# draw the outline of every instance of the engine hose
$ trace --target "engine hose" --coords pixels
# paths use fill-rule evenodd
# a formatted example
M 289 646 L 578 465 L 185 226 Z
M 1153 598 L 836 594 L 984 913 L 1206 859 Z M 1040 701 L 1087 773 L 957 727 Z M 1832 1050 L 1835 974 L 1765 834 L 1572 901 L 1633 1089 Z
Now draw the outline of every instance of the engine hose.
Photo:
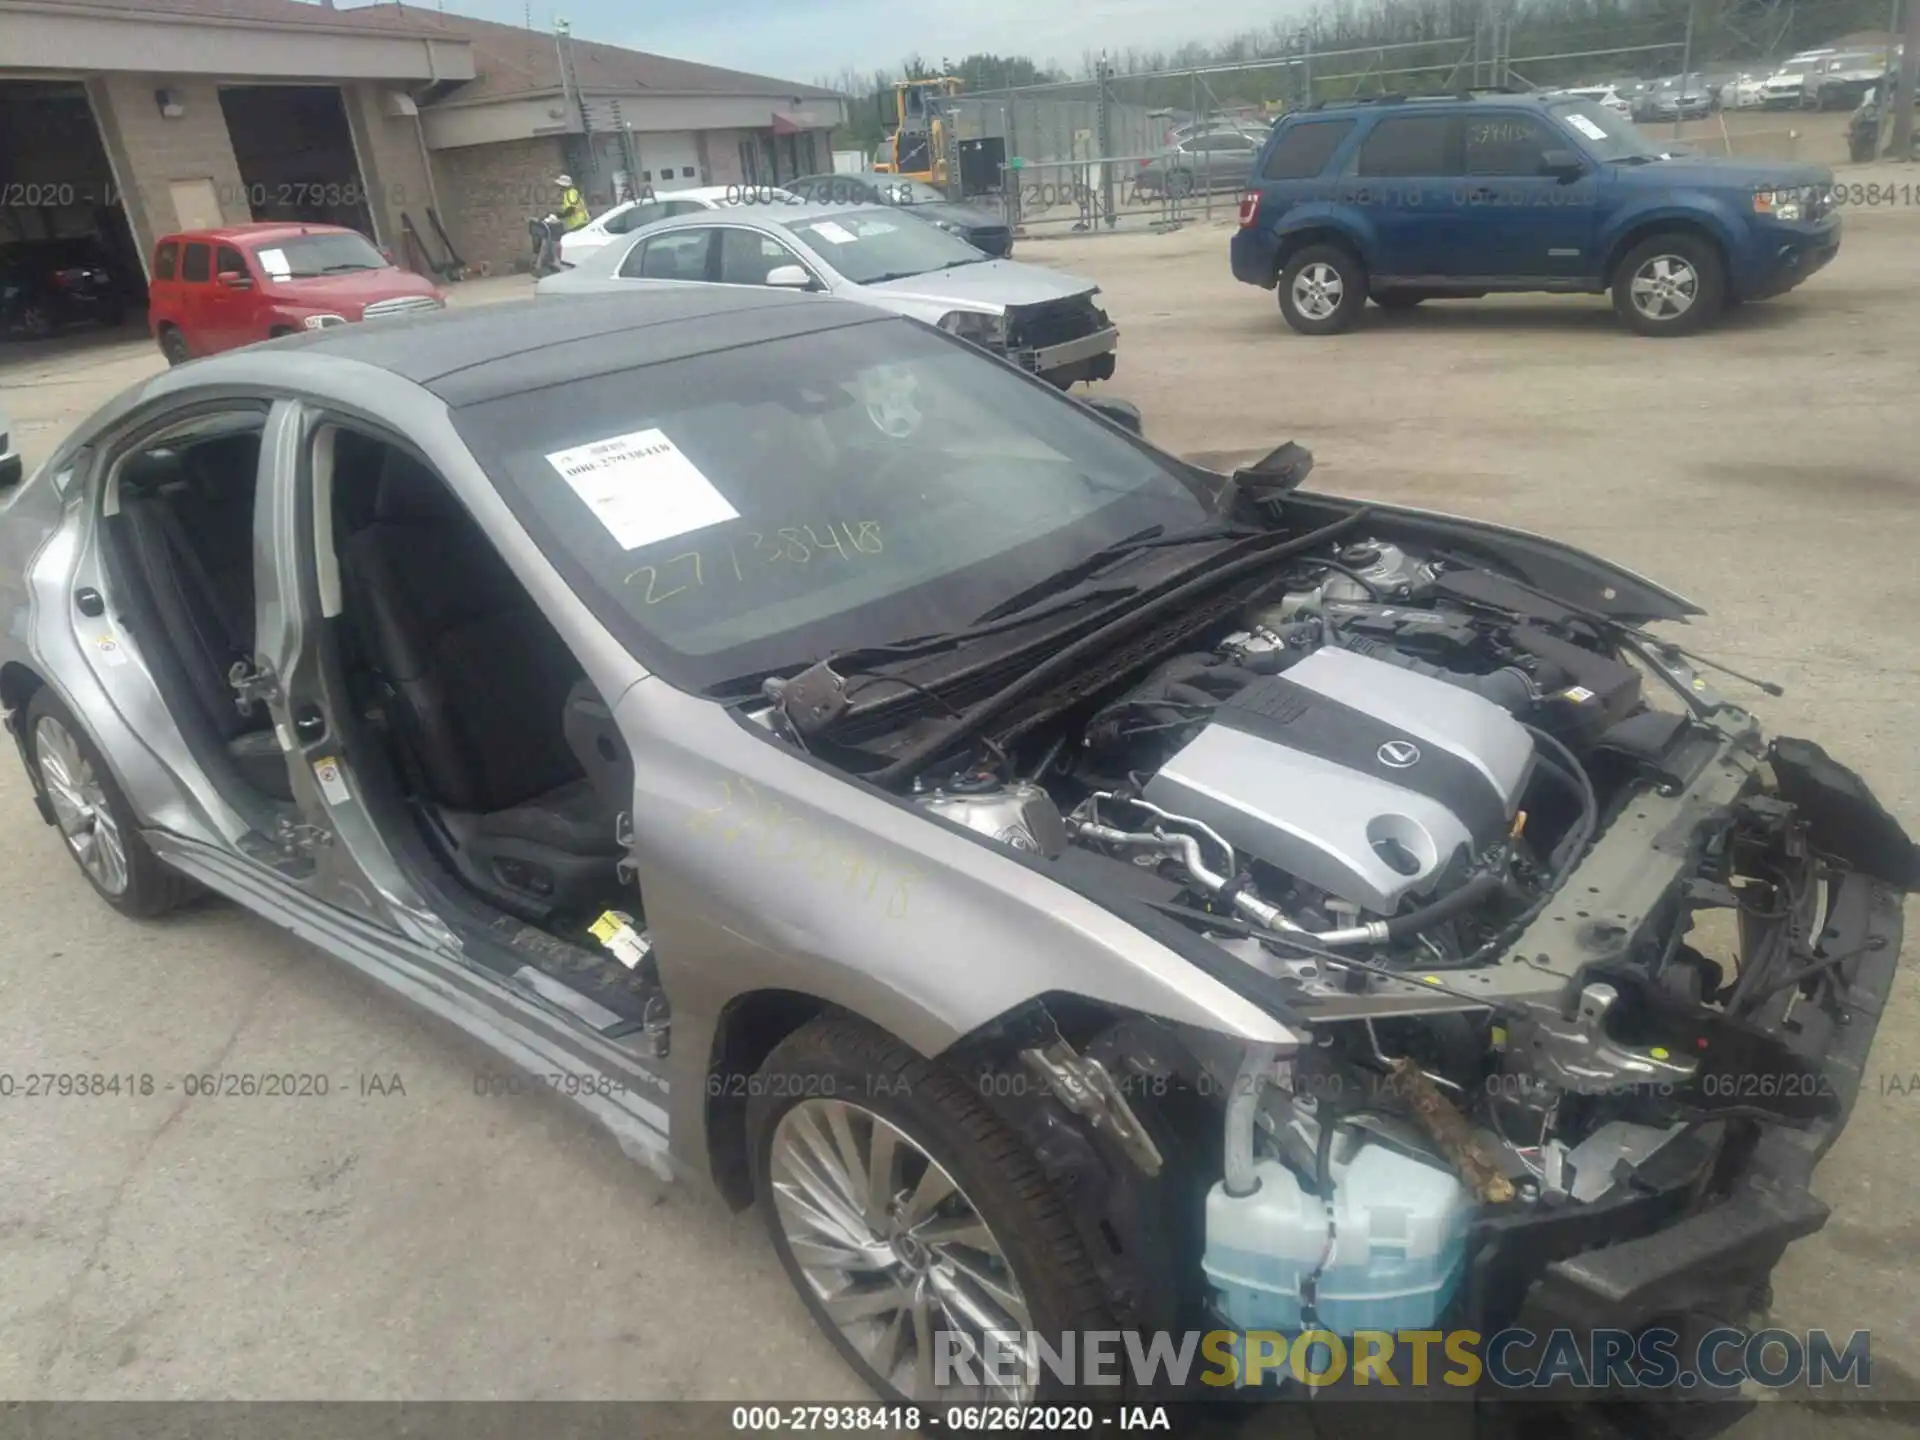
M 1555 778 L 1570 780 L 1580 796 L 1582 811 L 1574 829 L 1553 850 L 1554 872 L 1546 888 L 1518 916 L 1473 951 L 1454 959 L 1429 962 L 1425 968 L 1439 970 L 1475 967 L 1532 923 L 1553 901 L 1583 857 L 1598 825 L 1600 806 L 1591 782 L 1570 750 L 1556 738 L 1532 725 L 1523 726 L 1538 744 L 1551 751 L 1562 764 L 1549 768 L 1565 771 Z
M 1390 918 L 1384 922 L 1388 938 L 1395 941 L 1409 939 L 1434 926 L 1483 903 L 1505 887 L 1506 881 L 1491 872 L 1482 872 L 1434 902 L 1411 912 Z

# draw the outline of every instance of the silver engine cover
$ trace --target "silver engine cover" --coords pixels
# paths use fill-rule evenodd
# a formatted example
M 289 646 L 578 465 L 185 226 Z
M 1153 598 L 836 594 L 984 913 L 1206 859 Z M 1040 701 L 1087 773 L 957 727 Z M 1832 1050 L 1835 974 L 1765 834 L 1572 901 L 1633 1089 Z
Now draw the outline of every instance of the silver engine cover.
M 1236 848 L 1376 915 L 1391 915 L 1409 897 L 1429 895 L 1460 853 L 1474 854 L 1506 835 L 1535 758 L 1532 736 L 1503 709 L 1459 687 L 1337 648 L 1322 648 L 1280 674 L 1262 679 L 1219 706 L 1209 724 L 1149 781 L 1144 796 L 1158 807 L 1208 823 Z

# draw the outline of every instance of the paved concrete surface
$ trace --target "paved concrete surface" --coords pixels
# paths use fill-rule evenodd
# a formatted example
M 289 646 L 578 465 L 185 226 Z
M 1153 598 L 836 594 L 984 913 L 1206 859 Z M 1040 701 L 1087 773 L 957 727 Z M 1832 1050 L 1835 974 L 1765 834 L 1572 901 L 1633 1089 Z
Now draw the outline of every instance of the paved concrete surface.
M 473 1094 L 488 1057 L 247 914 L 212 903 L 153 926 L 128 923 L 100 906 L 31 809 L 18 767 L 0 756 L 0 1071 L 153 1074 L 153 1096 L 0 1100 L 0 1396 L 18 1398 L 857 1397 L 851 1378 L 807 1323 L 750 1216 L 734 1220 L 656 1185 L 560 1103 Z M 1789 694 L 1759 707 L 1775 729 L 1808 734 L 1863 770 L 1894 810 L 1919 822 L 1920 600 L 1920 425 L 1914 402 L 1920 304 L 1920 209 L 1884 207 L 1852 215 L 1841 260 L 1796 294 L 1741 310 L 1711 334 L 1672 343 L 1631 337 L 1600 300 L 1522 297 L 1381 313 L 1347 336 L 1307 340 L 1283 328 L 1270 295 L 1231 282 L 1224 260 L 1226 226 L 1037 243 L 1023 256 L 1098 277 L 1124 336 L 1114 393 L 1140 402 L 1159 444 L 1226 463 L 1296 438 L 1316 452 L 1315 486 L 1447 508 L 1555 532 L 1683 589 L 1713 610 L 1693 638 L 1708 653 L 1783 682 Z M 1839 1212 L 1824 1233 L 1794 1248 L 1778 1275 L 1776 1315 L 1784 1326 L 1874 1331 L 1875 1391 L 1907 1394 L 1920 1365 L 1920 1303 L 1907 1271 L 1920 1236 L 1920 997 L 1906 989 L 1882 1027 L 1872 1082 L 1818 1186 Z M 158 366 L 148 346 L 73 342 L 0 362 L 0 392 L 31 460 L 109 392 Z M 182 1076 L 216 1070 L 327 1075 L 330 1096 L 292 1100 L 185 1098 Z M 524 278 L 463 286 L 460 304 L 526 293 Z M 1802 1434 L 1799 1418 L 1777 1415 L 1747 1433 Z M 362 1093 L 374 1076 L 406 1093 Z

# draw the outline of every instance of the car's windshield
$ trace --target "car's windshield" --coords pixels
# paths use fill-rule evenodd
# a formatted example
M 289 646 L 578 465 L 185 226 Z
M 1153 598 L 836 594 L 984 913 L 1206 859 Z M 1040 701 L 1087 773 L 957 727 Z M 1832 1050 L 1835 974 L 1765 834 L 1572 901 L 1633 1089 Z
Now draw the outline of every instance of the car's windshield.
M 1810 72 L 1821 62 L 1817 59 L 1808 59 L 1790 60 L 1783 63 L 1775 73 L 1781 76 L 1790 76 L 1803 75 Z
M 1659 158 L 1662 151 L 1627 119 L 1601 105 L 1585 100 L 1568 100 L 1551 104 L 1549 110 L 1581 136 L 1587 150 L 1602 161 L 1618 161 Z
M 983 261 L 988 257 L 968 243 L 915 218 L 884 209 L 867 209 L 783 222 L 810 249 L 834 270 L 857 285 L 901 278 Z
M 295 279 L 384 268 L 388 263 L 379 251 L 362 236 L 348 232 L 297 235 L 262 243 L 252 253 L 263 272 L 275 279 Z
M 1170 534 L 1209 523 L 1208 506 L 1181 476 L 1079 407 L 966 345 L 891 318 L 725 350 L 502 397 L 458 411 L 454 422 L 536 539 L 587 602 L 651 669 L 689 689 L 809 662 L 833 651 L 956 630 L 1106 545 L 1157 526 Z

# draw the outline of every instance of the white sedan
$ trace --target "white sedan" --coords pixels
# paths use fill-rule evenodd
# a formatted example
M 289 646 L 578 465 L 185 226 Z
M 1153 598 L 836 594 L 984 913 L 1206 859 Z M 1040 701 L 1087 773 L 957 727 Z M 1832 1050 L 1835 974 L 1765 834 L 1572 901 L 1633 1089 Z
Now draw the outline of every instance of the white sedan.
M 1609 85 L 1572 88 L 1558 92 L 1563 97 L 1589 100 L 1624 118 L 1630 118 L 1631 103 L 1620 95 L 1616 87 Z
M 658 194 L 650 192 L 640 198 L 614 206 L 578 230 L 563 235 L 558 245 L 562 266 L 573 266 L 608 244 L 614 238 L 660 220 L 701 211 L 716 210 L 738 205 L 799 203 L 800 198 L 779 187 L 744 184 L 710 186 Z
M 804 204 L 732 205 L 711 216 L 683 215 L 612 240 L 581 265 L 541 278 L 534 289 L 537 296 L 621 292 L 640 286 L 755 285 L 832 294 L 923 320 L 979 345 L 1060 386 L 1107 379 L 1114 373 L 1118 331 L 1097 301 L 1098 285 L 1045 267 L 991 257 L 958 238 L 897 208 Z

